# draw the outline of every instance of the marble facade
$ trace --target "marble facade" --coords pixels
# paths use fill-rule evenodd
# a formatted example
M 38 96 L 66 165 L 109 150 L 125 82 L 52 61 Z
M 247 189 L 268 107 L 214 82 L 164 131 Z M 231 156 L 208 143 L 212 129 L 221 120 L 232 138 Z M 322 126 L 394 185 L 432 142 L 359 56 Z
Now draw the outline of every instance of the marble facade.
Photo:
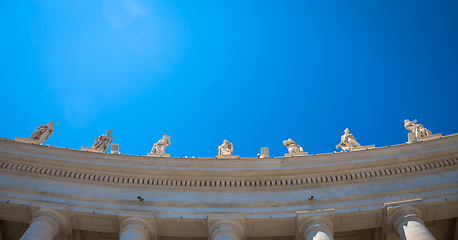
M 391 146 L 325 154 L 261 158 L 227 158 L 220 162 L 210 158 L 187 159 L 170 157 L 165 161 L 160 158 L 117 154 L 105 154 L 18 142 L 0 137 L 0 228 L 2 239 L 66 239 L 70 240 L 121 239 L 201 240 L 206 239 L 288 240 L 299 239 L 383 240 L 412 239 L 458 239 L 458 195 L 458 133 L 429 140 Z

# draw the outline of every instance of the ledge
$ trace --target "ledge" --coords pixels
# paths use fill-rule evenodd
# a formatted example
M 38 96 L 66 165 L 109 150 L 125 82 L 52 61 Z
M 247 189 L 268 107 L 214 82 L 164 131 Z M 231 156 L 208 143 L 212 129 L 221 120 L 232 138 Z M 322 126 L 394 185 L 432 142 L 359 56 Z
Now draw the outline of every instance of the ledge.
M 8 139 L 0 138 L 0 169 L 11 170 L 25 174 L 33 174 L 46 175 L 69 180 L 76 179 L 117 184 L 132 184 L 171 187 L 213 187 L 218 188 L 237 187 L 288 187 L 323 183 L 342 182 L 359 179 L 371 179 L 395 175 L 399 176 L 405 174 L 456 165 L 458 157 L 458 133 L 433 140 L 353 152 L 345 152 L 329 154 L 310 155 L 263 159 L 252 158 L 228 159 L 221 160 L 200 158 L 196 159 L 190 158 L 185 159 L 172 157 L 162 158 L 90 152 L 15 142 Z

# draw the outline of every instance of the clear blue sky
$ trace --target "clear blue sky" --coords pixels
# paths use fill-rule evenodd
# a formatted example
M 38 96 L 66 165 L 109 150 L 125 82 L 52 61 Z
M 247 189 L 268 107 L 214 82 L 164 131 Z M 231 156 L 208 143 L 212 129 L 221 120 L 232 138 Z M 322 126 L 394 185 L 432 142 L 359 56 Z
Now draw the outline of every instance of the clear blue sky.
M 291 138 L 311 154 L 333 152 L 347 126 L 362 145 L 388 146 L 407 142 L 407 132 L 403 126 L 403 119 L 416 119 L 434 133 L 451 134 L 458 132 L 458 1 L 225 1 L 159 1 L 128 0 L 82 1 L 47 1 L 0 1 L 0 8 L 0 124 L 0 136 L 12 139 L 16 136 L 29 137 L 38 125 L 55 121 L 55 132 L 45 144 L 76 149 L 92 145 L 95 138 L 110 129 L 123 154 L 145 155 L 164 133 L 173 137 L 166 152 L 177 157 L 214 157 L 225 138 L 234 143 L 234 156 L 255 157 L 262 147 L 269 147 L 271 156 L 281 156 L 288 151 L 281 141 Z

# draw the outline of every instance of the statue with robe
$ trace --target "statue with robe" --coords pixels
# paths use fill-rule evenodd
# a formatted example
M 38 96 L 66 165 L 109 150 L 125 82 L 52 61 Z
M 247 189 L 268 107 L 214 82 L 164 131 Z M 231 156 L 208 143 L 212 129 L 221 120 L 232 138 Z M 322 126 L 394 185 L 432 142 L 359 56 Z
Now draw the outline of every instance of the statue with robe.
M 430 136 L 432 135 L 432 132 L 424 127 L 422 124 L 414 124 L 418 121 L 416 119 L 412 121 L 405 119 L 404 121 L 404 125 L 407 130 L 414 132 L 417 139 L 418 139 Z
M 350 131 L 347 127 L 344 131 L 345 134 L 341 136 L 341 141 L 337 146 L 336 144 L 336 148 L 337 150 L 340 146 L 344 151 L 348 150 L 351 151 L 355 148 L 357 147 L 361 147 L 361 145 L 356 141 L 355 137 L 351 134 L 350 135 Z
M 31 139 L 35 140 L 40 144 L 47 140 L 53 133 L 54 129 L 54 122 L 51 122 L 45 125 L 39 125 L 36 131 L 33 132 L 30 138 Z
M 113 139 L 110 135 L 111 135 L 111 131 L 109 130 L 108 130 L 106 135 L 101 135 L 97 138 L 94 141 L 94 143 L 92 147 L 93 149 L 102 150 L 104 151 L 102 152 L 106 152 L 106 151 L 111 143 Z
M 166 134 L 164 134 L 162 139 L 161 139 L 156 143 L 154 145 L 151 151 L 152 154 L 165 154 L 165 148 L 171 144 L 170 140 L 171 136 L 169 136 Z
M 292 139 L 288 139 L 288 140 L 283 141 L 283 144 L 287 147 L 289 154 L 294 154 L 301 153 L 303 152 L 303 148 L 299 145 L 295 143 Z
M 233 152 L 233 145 L 228 140 L 224 140 L 223 144 L 220 146 L 218 146 L 218 156 L 232 156 Z

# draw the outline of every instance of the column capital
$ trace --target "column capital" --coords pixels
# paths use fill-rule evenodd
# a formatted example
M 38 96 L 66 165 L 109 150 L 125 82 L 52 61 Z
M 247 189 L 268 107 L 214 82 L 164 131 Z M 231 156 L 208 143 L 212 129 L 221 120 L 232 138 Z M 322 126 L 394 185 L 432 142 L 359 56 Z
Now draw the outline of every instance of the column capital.
M 119 232 L 120 236 L 126 231 L 131 229 L 135 229 L 141 232 L 145 235 L 147 239 L 152 239 L 154 236 L 154 229 L 152 225 L 147 221 L 139 217 L 130 217 L 123 220 L 120 225 L 120 230 Z
M 324 209 L 304 211 L 296 211 L 296 239 L 304 238 L 311 232 L 317 229 L 321 228 L 321 229 L 329 231 L 329 233 L 333 235 L 334 233 L 333 229 L 334 225 L 333 223 L 335 215 L 335 209 L 331 208 L 332 209 Z
M 398 233 L 398 228 L 400 224 L 407 220 L 414 219 L 424 224 L 421 218 L 422 215 L 420 210 L 418 208 L 411 206 L 403 206 L 399 207 L 392 207 L 387 213 L 386 222 L 385 227 L 386 225 L 386 229 L 385 232 L 390 233 L 390 232 L 394 232 L 399 235 L 401 233 Z
M 209 235 L 211 240 L 213 240 L 216 235 L 224 232 L 228 232 L 235 233 L 238 237 L 238 239 L 242 239 L 244 234 L 243 226 L 235 221 L 228 219 L 224 219 L 216 222 L 209 228 Z
M 308 235 L 310 233 L 315 230 L 320 229 L 326 230 L 330 232 L 333 236 L 334 235 L 333 226 L 333 222 L 330 218 L 323 216 L 313 216 L 304 220 L 299 227 L 299 232 L 302 238 L 305 239 Z
M 235 235 L 239 239 L 243 239 L 244 235 L 244 231 L 245 217 L 244 215 L 232 215 L 215 214 L 211 215 L 207 215 L 208 236 L 210 240 L 212 240 L 218 235 L 224 233 L 229 233 Z
M 49 208 L 40 208 L 33 213 L 33 216 L 31 221 L 30 224 L 32 224 L 36 221 L 44 221 L 48 223 L 55 229 L 52 230 L 56 232 L 56 237 L 58 235 L 66 229 L 67 225 L 67 221 L 65 217 L 57 211 L 53 209 Z
M 50 240 L 54 239 L 61 234 L 65 234 L 65 232 L 68 226 L 68 222 L 64 216 L 56 210 L 49 208 L 39 208 L 33 212 L 32 220 L 29 227 L 21 238 L 21 240 Z

